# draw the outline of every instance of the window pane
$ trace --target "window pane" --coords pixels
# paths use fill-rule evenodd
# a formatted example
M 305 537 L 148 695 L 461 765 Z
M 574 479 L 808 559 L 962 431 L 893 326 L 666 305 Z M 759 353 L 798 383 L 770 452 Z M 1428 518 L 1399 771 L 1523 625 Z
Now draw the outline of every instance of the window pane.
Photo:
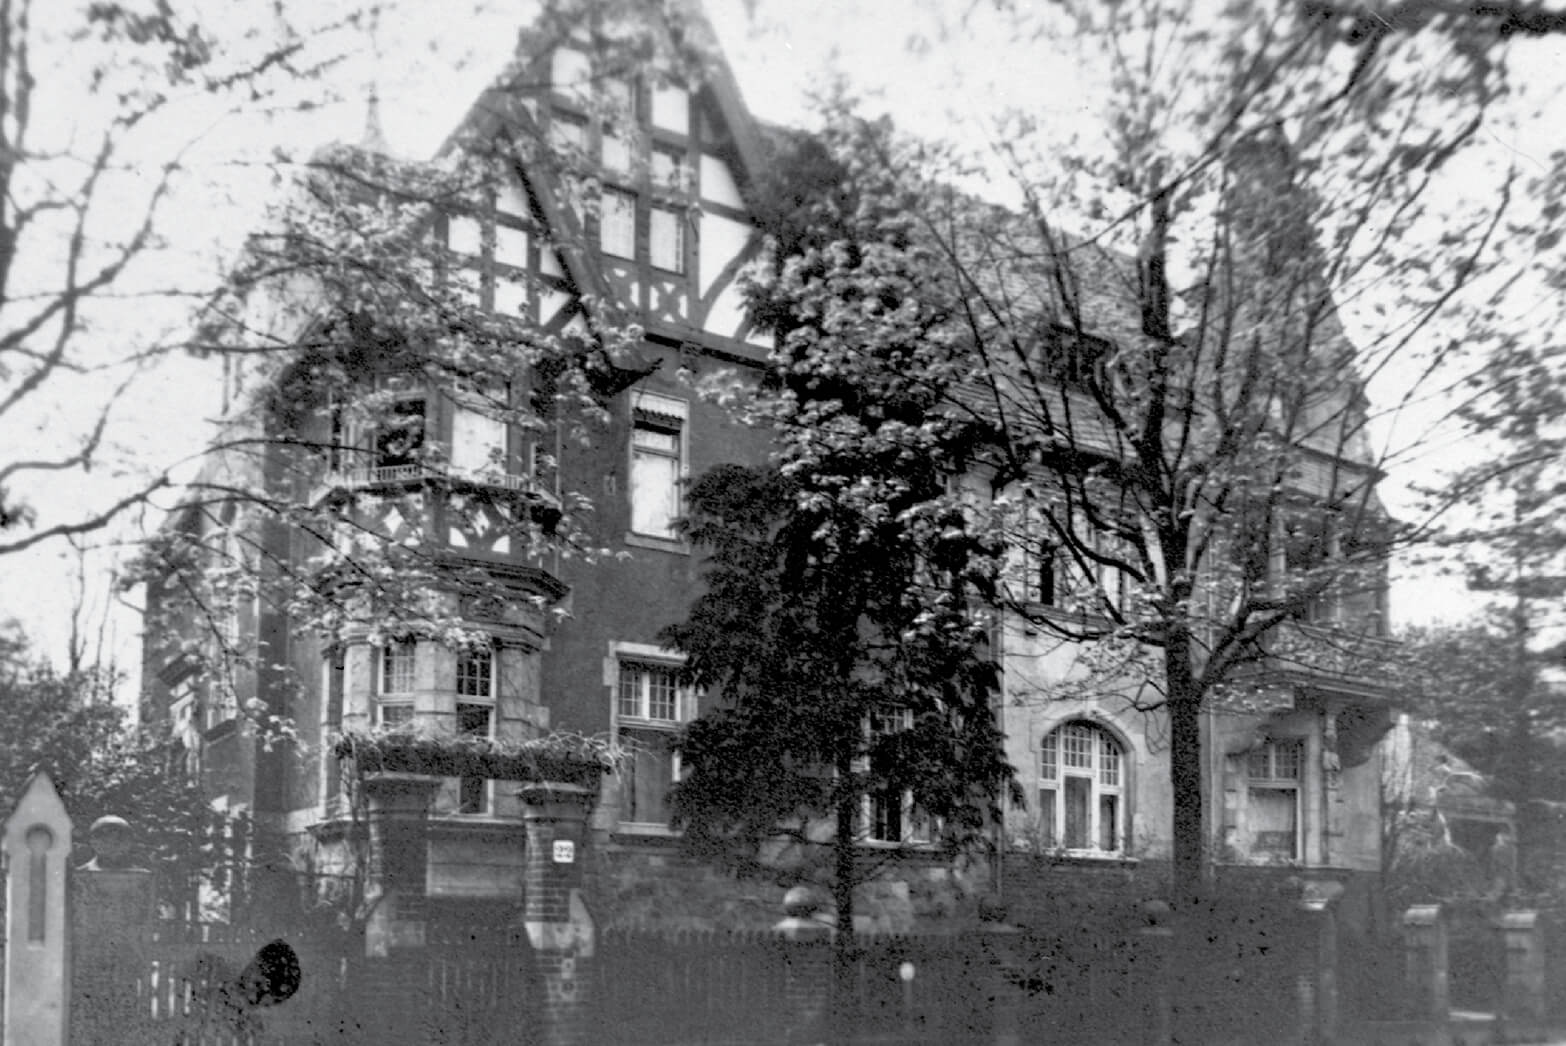
M 1057 731 L 1046 737 L 1041 747 L 1040 770 L 1041 779 L 1052 781 L 1056 779 L 1058 774 L 1058 752 L 1059 732 Z
M 650 261 L 654 267 L 677 273 L 684 271 L 684 218 L 679 213 L 663 208 L 653 208 L 650 212 L 649 239 Z
M 456 693 L 463 696 L 488 697 L 492 695 L 492 681 L 493 655 L 489 650 L 466 652 L 458 657 Z
M 669 820 L 668 792 L 673 782 L 673 754 L 669 749 L 670 732 L 658 730 L 621 730 L 620 737 L 634 751 L 623 767 L 621 820 L 640 823 L 667 824 Z
M 603 134 L 602 142 L 604 167 L 608 170 L 623 173 L 631 170 L 632 150 L 629 140 L 621 135 L 606 129 Z
M 1094 743 L 1094 732 L 1091 727 L 1077 724 L 1069 724 L 1061 728 L 1062 753 L 1065 766 L 1069 768 L 1091 769 Z
M 560 155 L 561 160 L 576 160 L 586 148 L 586 125 L 580 122 L 564 118 L 557 118 L 552 122 L 550 131 L 551 145 Z
M 1271 742 L 1250 751 L 1248 755 L 1248 768 L 1247 773 L 1250 778 L 1266 780 L 1272 778 L 1271 767 Z
M 600 231 L 600 246 L 606 254 L 629 259 L 635 257 L 635 197 L 630 194 L 613 190 L 604 190 L 601 200 Z
M 633 430 L 633 446 L 639 449 L 677 456 L 680 449 L 680 436 L 678 432 L 659 429 L 639 424 Z
M 618 699 L 618 713 L 623 716 L 639 717 L 643 714 L 641 700 L 644 671 L 638 666 L 622 663 L 619 672 Z
M 1067 849 L 1088 849 L 1092 844 L 1089 829 L 1089 824 L 1092 784 L 1091 779 L 1069 776 L 1064 780 L 1064 801 L 1065 807 L 1064 844 Z
M 1100 783 L 1106 786 L 1115 787 L 1120 786 L 1120 753 L 1118 745 L 1108 734 L 1100 731 L 1098 736 L 1099 742 L 1100 772 Z
M 672 538 L 677 536 L 673 525 L 680 513 L 679 494 L 680 462 L 678 458 L 647 451 L 639 447 L 633 451 L 631 479 L 631 529 L 637 533 Z M 637 428 L 638 437 L 647 430 Z
M 677 694 L 674 673 L 665 669 L 648 669 L 647 673 L 648 683 L 648 708 L 646 714 L 648 718 L 677 721 Z
M 414 713 L 413 705 L 405 703 L 397 704 L 382 704 L 379 707 L 381 725 L 390 727 L 412 722 Z
M 1249 800 L 1247 814 L 1252 836 L 1251 853 L 1292 860 L 1296 855 L 1298 791 L 1294 789 L 1250 788 L 1248 796 Z
M 888 789 L 882 789 L 870 794 L 870 817 L 869 836 L 873 840 L 887 842 L 903 842 L 902 807 L 902 796 L 900 792 Z
M 464 814 L 481 814 L 486 812 L 486 779 L 478 777 L 464 777 L 459 780 L 458 812 Z
M 454 252 L 471 256 L 479 256 L 482 251 L 482 227 L 476 219 L 461 215 L 453 215 L 448 218 L 448 247 Z
M 457 707 L 457 721 L 458 733 L 464 736 L 481 737 L 489 737 L 492 706 L 486 705 L 459 703 Z
M 382 656 L 381 693 L 406 693 L 414 690 L 415 646 L 411 641 L 397 641 L 387 644 L 383 649 Z
M 685 188 L 684 158 L 682 154 L 658 148 L 652 152 L 650 175 L 655 188 L 672 191 L 681 191 Z
M 1052 848 L 1056 846 L 1058 837 L 1056 828 L 1057 806 L 1056 790 L 1052 788 L 1040 789 L 1040 813 L 1041 845 L 1046 848 Z
M 389 411 L 377 430 L 375 439 L 376 467 L 386 468 L 413 464 L 417 461 L 424 434 L 424 404 L 422 400 L 411 400 L 397 403 Z
M 1282 780 L 1299 780 L 1302 763 L 1302 746 L 1300 742 L 1277 743 L 1275 747 L 1274 778 Z
M 1099 832 L 1098 849 L 1107 852 L 1115 852 L 1119 850 L 1119 795 L 1101 795 L 1099 799 Z

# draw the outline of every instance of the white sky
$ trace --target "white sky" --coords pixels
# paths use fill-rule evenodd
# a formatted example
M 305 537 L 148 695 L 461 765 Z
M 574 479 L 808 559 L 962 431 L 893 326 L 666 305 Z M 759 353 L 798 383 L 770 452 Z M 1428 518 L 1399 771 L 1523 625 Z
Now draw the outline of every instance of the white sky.
M 757 0 L 753 17 L 742 0 L 705 0 L 749 108 L 766 121 L 809 125 L 808 94 L 837 68 L 873 107 L 887 110 L 907 129 L 933 136 L 973 135 L 1002 103 L 1026 105 L 1066 124 L 1091 114 L 1095 104 L 1057 61 L 998 37 L 970 37 L 958 45 L 929 49 L 918 42 L 935 38 L 943 12 L 963 10 L 970 0 L 918 5 L 905 0 Z M 417 158 L 430 154 L 510 53 L 525 5 L 495 3 L 503 11 L 461 11 L 443 0 L 410 0 L 384 15 L 371 48 L 331 68 L 324 83 L 305 88 L 318 95 L 324 86 L 339 97 L 302 116 L 264 120 L 253 113 L 224 120 L 211 111 L 190 111 L 147 136 L 142 155 L 154 162 L 199 129 L 209 189 L 189 197 L 204 202 L 172 212 L 164 228 L 181 263 L 210 271 L 237 250 L 255 201 L 272 193 L 270 183 L 234 160 L 257 159 L 279 146 L 302 158 L 319 144 L 362 137 L 369 84 L 378 88 L 383 126 L 392 151 Z M 116 417 L 122 457 L 163 467 L 198 450 L 204 434 L 201 423 L 217 407 L 210 367 L 181 361 L 136 380 Z M 0 561 L 0 617 L 17 615 L 50 655 L 60 657 L 72 588 L 69 550 L 59 546 Z M 1553 39 L 1513 47 L 1513 59 L 1531 88 L 1519 105 L 1545 107 L 1539 119 L 1523 111 L 1524 132 L 1512 141 L 1488 140 L 1486 149 L 1540 163 L 1553 150 L 1566 147 L 1557 96 L 1566 64 L 1566 41 Z M 0 429 L 8 447 L 44 446 L 58 438 L 104 383 L 98 376 L 81 385 L 65 386 L 34 416 Z M 1394 590 L 1393 611 L 1399 622 L 1461 617 L 1471 601 L 1454 581 L 1400 578 Z M 51 483 L 32 492 L 41 510 L 62 512 L 103 499 L 113 486 L 112 470 L 103 467 L 84 480 Z M 181 330 L 185 311 L 117 313 L 113 331 L 124 343 Z M 123 614 L 113 619 L 123 660 L 133 661 L 138 620 Z M 235 10 L 264 21 L 267 2 L 210 2 L 226 19 Z M 1446 446 L 1411 472 L 1423 474 L 1459 448 Z M 1396 510 L 1398 476 L 1386 491 Z M 98 601 L 104 600 L 101 585 L 89 585 Z M 236 202 L 211 186 L 239 194 Z M 161 272 L 139 277 L 154 283 Z M 105 559 L 92 561 L 98 575 Z

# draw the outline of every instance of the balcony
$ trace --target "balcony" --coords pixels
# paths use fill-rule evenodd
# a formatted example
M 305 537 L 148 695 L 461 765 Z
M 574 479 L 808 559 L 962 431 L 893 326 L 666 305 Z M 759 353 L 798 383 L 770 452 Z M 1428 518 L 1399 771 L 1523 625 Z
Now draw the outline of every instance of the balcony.
M 1361 698 L 1382 698 L 1397 667 L 1396 660 L 1399 645 L 1396 641 L 1350 629 L 1290 621 L 1278 627 L 1265 640 L 1266 655 L 1260 673 L 1271 683 L 1300 686 Z
M 327 472 L 311 497 L 312 504 L 351 493 L 410 489 L 428 485 L 460 490 L 504 491 L 516 495 L 516 500 L 528 503 L 534 519 L 549 529 L 560 519 L 561 509 L 558 497 L 535 478 L 491 469 L 479 470 L 459 469 L 440 462 L 432 461 L 390 465 L 335 469 Z

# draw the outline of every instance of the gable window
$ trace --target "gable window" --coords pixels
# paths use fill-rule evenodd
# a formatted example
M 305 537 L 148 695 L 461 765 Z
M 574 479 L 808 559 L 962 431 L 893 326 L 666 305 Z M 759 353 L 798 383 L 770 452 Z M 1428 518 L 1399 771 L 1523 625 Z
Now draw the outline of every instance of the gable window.
M 414 640 L 389 640 L 381 651 L 377 676 L 377 717 L 380 725 L 390 727 L 412 722 L 414 713 L 413 692 L 415 688 L 416 646 Z
M 635 259 L 636 198 L 634 194 L 614 189 L 604 189 L 601 196 L 600 225 L 599 233 L 600 247 L 605 254 L 625 259 Z
M 687 406 L 681 401 L 642 392 L 633 401 L 630 484 L 631 531 L 636 534 L 668 539 L 678 538 L 674 525 L 682 513 L 681 486 L 685 470 L 684 428 Z
M 1253 856 L 1285 861 L 1298 859 L 1300 855 L 1300 814 L 1303 743 L 1299 740 L 1270 740 L 1250 751 L 1247 757 L 1247 850 Z
M 912 709 L 899 708 L 872 714 L 869 721 L 869 741 L 871 752 L 868 764 L 874 784 L 865 797 L 863 812 L 866 836 L 870 841 L 888 843 L 927 842 L 931 836 L 929 820 L 918 808 L 912 789 L 902 788 L 888 782 L 888 778 L 895 777 L 895 756 L 879 743 L 913 727 Z
M 1088 722 L 1069 722 L 1047 735 L 1040 748 L 1039 779 L 1039 823 L 1044 847 L 1106 854 L 1121 853 L 1126 835 L 1124 754 L 1118 741 L 1103 728 Z
M 677 665 L 621 658 L 618 662 L 615 695 L 618 738 L 631 754 L 620 770 L 621 797 L 620 820 L 625 823 L 666 826 L 669 822 L 669 791 L 679 776 L 679 756 L 671 747 L 679 726 L 694 714 L 694 696 L 677 684 Z
M 683 273 L 685 249 L 684 218 L 681 212 L 666 207 L 652 207 L 649 216 L 649 239 L 650 263 L 656 268 L 676 273 Z
M 687 177 L 685 169 L 685 158 L 682 153 L 667 149 L 654 149 L 651 154 L 649 175 L 654 189 L 667 192 L 683 192 L 687 190 Z
M 507 445 L 508 425 L 493 413 L 507 400 L 504 390 L 465 390 L 452 397 L 452 426 L 449 459 L 452 470 L 459 475 L 480 476 L 502 474 L 507 471 Z

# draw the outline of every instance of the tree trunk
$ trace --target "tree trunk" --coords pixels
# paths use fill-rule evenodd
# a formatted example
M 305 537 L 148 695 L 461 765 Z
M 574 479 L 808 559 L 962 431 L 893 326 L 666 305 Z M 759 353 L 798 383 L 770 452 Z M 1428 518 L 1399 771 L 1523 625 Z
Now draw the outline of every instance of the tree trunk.
M 1171 872 L 1171 900 L 1177 903 L 1196 897 L 1201 891 L 1206 847 L 1202 782 L 1204 757 L 1201 739 L 1200 692 L 1193 671 L 1187 643 L 1174 636 L 1166 648 L 1167 709 L 1170 722 L 1170 777 L 1173 814 L 1173 858 Z
M 852 1000 L 853 962 L 854 889 L 856 881 L 855 825 L 859 798 L 851 789 L 844 788 L 838 796 L 834 831 L 833 874 L 832 890 L 838 929 L 833 939 L 833 955 L 829 1005 L 829 1041 L 840 1046 L 851 1041 L 853 1030 Z M 840 746 L 837 769 L 839 781 L 850 781 L 853 770 L 853 751 L 848 745 Z

